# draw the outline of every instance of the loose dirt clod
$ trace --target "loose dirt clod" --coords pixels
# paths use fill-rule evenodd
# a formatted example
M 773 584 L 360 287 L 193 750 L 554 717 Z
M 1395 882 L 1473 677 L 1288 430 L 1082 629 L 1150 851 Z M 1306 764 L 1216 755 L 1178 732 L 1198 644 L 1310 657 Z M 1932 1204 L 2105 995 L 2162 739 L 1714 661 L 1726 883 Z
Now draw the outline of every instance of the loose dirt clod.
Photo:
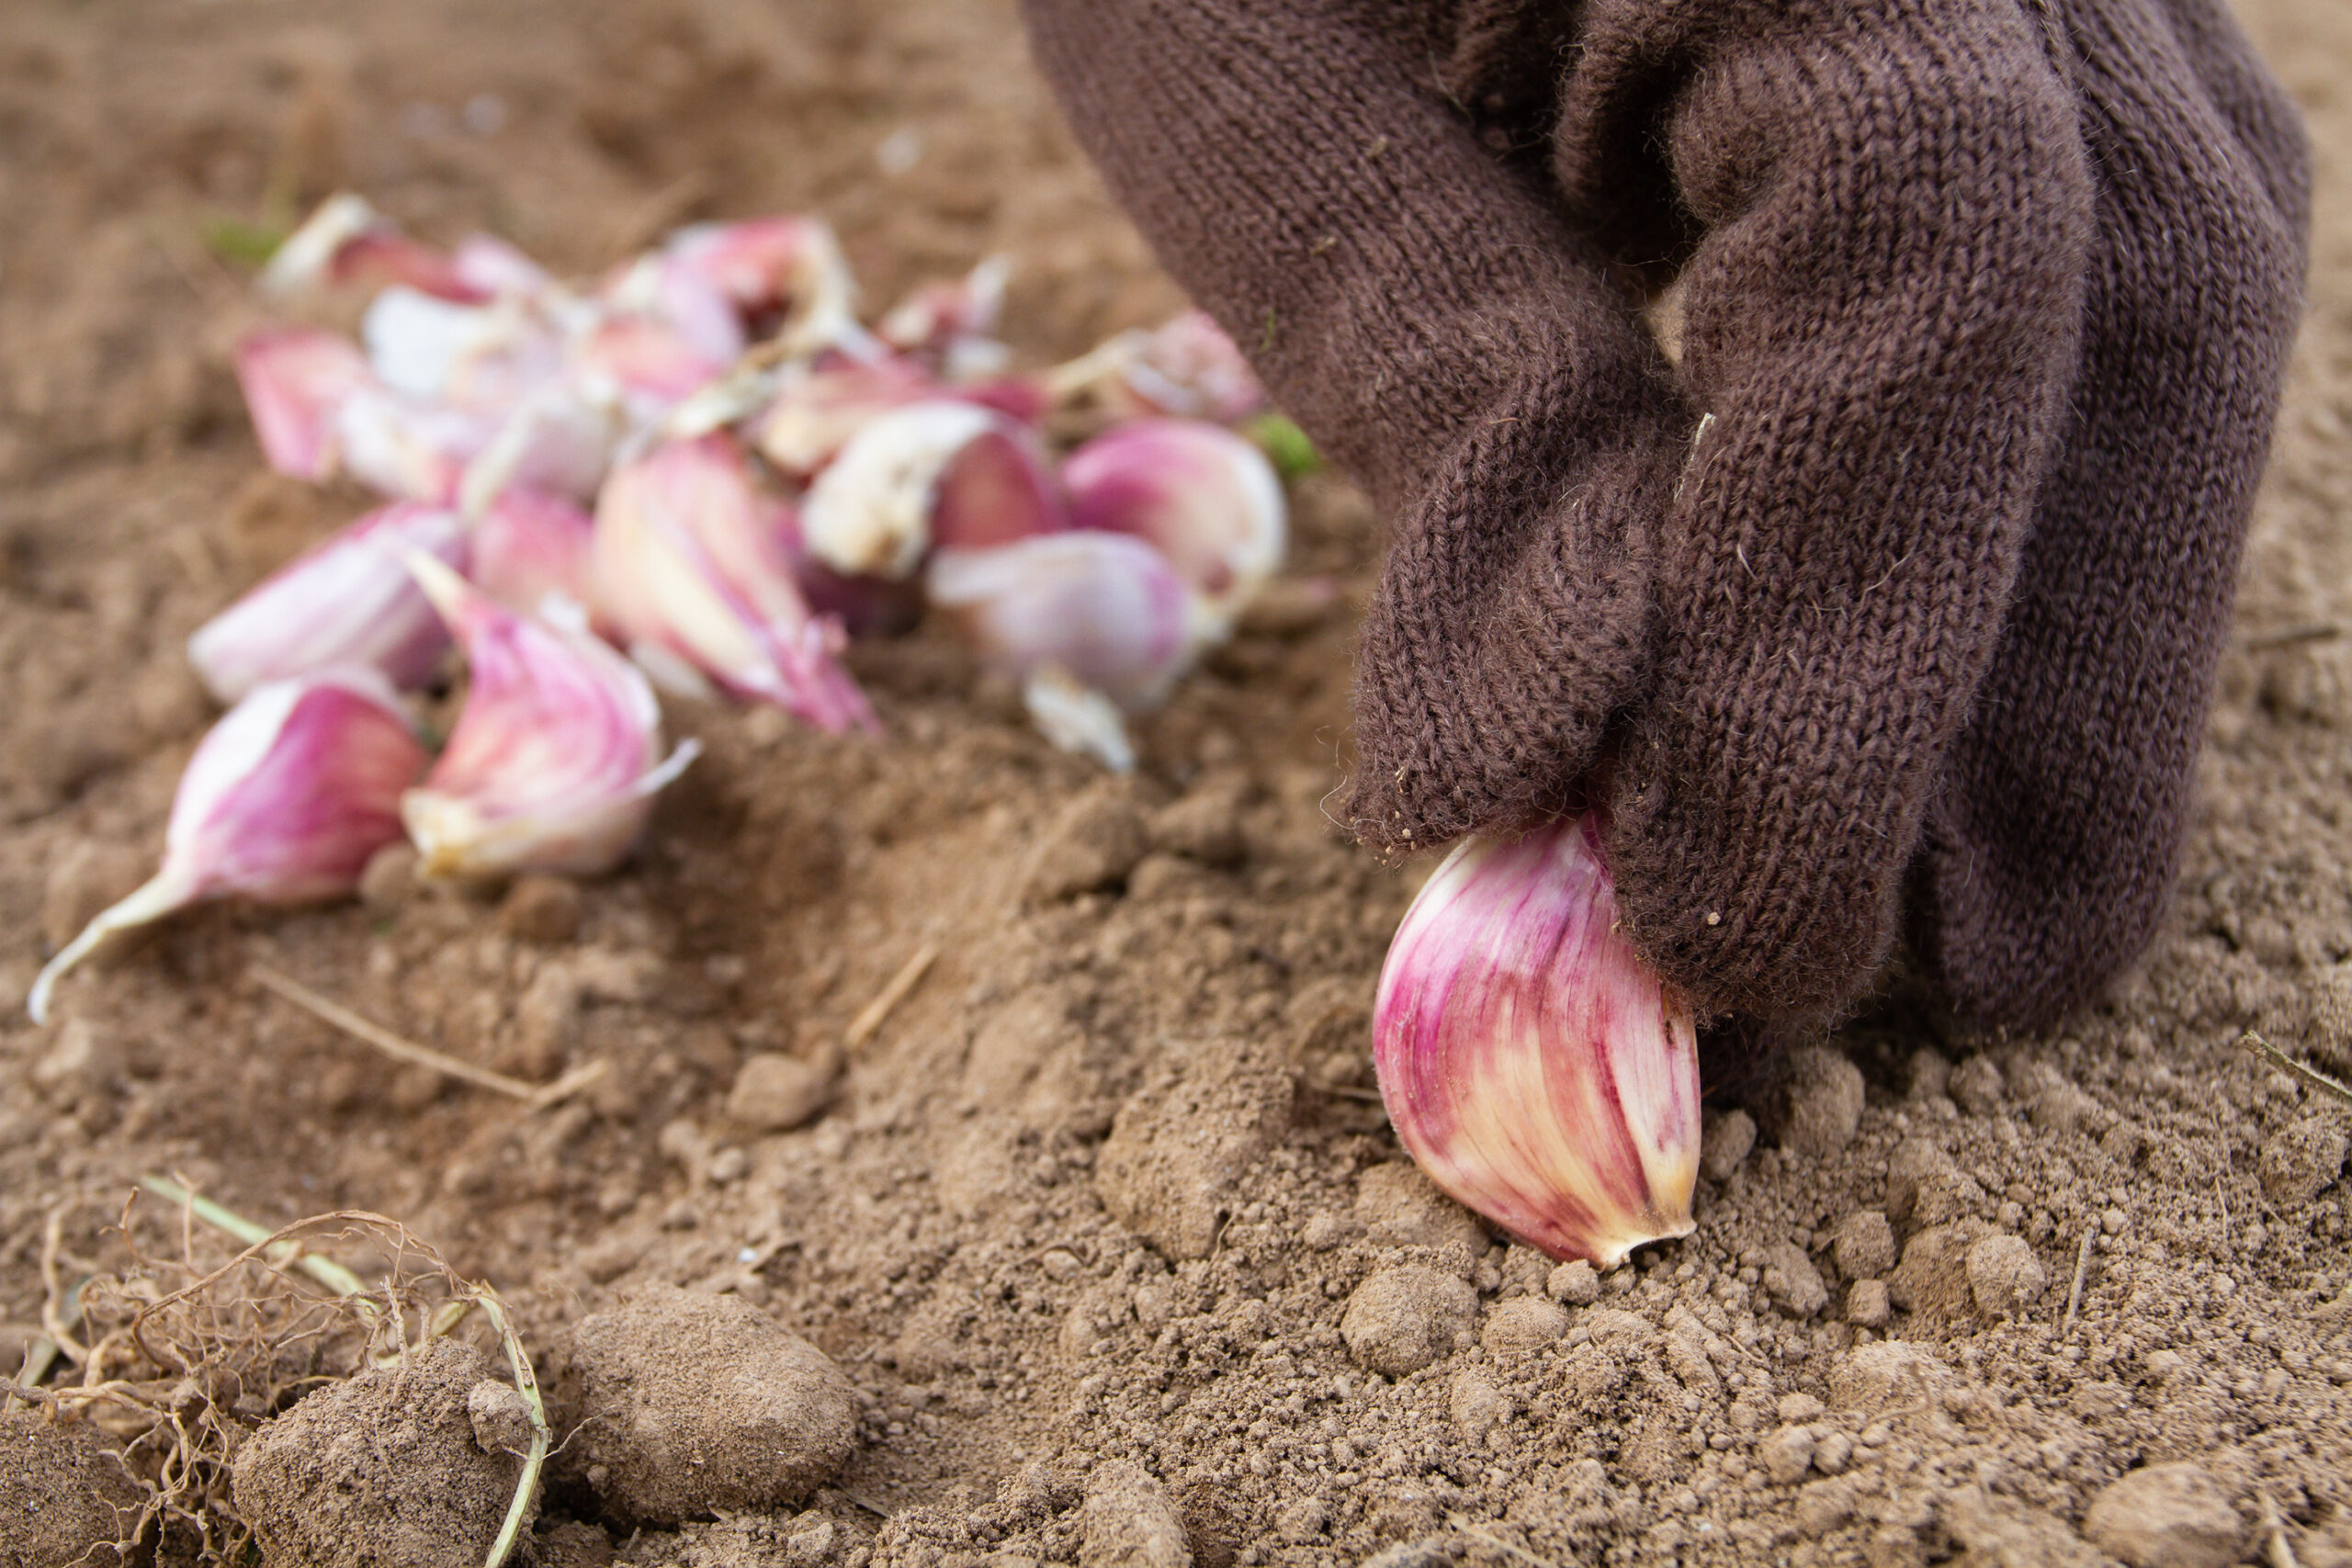
M 445 1339 L 313 1392 L 262 1427 L 240 1448 L 232 1467 L 234 1500 L 270 1568 L 386 1568 L 395 1562 L 423 1568 L 480 1568 L 499 1531 L 518 1482 L 520 1455 L 485 1450 L 477 1440 L 470 1400 L 478 1387 L 514 1388 L 498 1378 L 489 1359 L 469 1345 Z
M 2098 1546 L 2138 1568 L 2221 1568 L 2239 1561 L 2246 1540 L 2245 1522 L 2214 1478 L 2194 1461 L 2173 1461 L 2137 1469 L 2107 1486 L 2095 1497 L 2084 1517 L 2084 1531 Z
M 572 1337 L 579 1427 L 561 1461 L 566 1472 L 582 1477 L 612 1515 L 625 1523 L 671 1525 L 730 1510 L 796 1506 L 836 1472 L 855 1443 L 856 1423 L 850 1385 L 829 1357 L 744 1301 L 656 1285 L 639 1291 L 620 1306 L 582 1319 Z
M 118 1561 L 111 1545 L 126 1536 L 145 1498 L 123 1470 L 120 1455 L 85 1420 L 57 1421 L 41 1410 L 0 1411 L 0 1568 L 51 1568 L 68 1563 L 110 1564 Z
M 1351 1296 L 1340 1330 L 1355 1359 L 1368 1370 L 1393 1377 L 1419 1371 L 1452 1349 L 1457 1336 L 1469 1332 L 1477 1299 L 1468 1281 L 1424 1266 L 1383 1269 L 1367 1279 Z

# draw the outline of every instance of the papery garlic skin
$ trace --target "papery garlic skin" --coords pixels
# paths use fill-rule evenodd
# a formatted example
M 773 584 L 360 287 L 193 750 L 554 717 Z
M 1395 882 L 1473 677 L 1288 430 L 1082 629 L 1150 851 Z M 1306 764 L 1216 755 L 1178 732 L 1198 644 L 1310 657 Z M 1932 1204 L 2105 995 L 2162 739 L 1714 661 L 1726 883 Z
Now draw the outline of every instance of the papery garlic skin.
M 1416 897 L 1395 937 L 1380 980 L 1374 1012 L 1374 1061 L 1388 1115 L 1406 1148 L 1441 1190 L 1556 1258 L 1584 1258 L 1607 1269 L 1645 1242 L 1690 1235 L 1700 1139 L 1700 1091 L 1695 1026 L 1689 1007 L 1644 965 L 1614 925 L 1613 883 L 1600 853 L 1598 823 L 1591 818 L 1562 819 L 1518 839 L 1469 839 L 1455 848 Z
M 371 854 L 400 836 L 399 801 L 428 760 L 391 688 L 376 671 L 346 665 L 257 686 L 217 723 L 198 747 L 174 796 L 162 868 L 148 883 L 100 915 L 42 970 L 28 998 L 32 1019 L 44 1022 L 56 981 L 109 936 L 200 900 L 236 894 L 269 903 L 293 903 L 336 897 L 352 890 Z
M 439 618 L 417 587 L 397 551 L 401 547 L 418 548 L 454 567 L 466 561 L 467 529 L 458 514 L 436 506 L 402 502 L 368 513 L 270 576 L 199 627 L 189 638 L 187 654 L 198 677 L 216 700 L 232 705 L 262 683 L 341 664 L 367 665 L 403 688 L 424 682 L 448 640 Z
M 1019 681 L 1049 665 L 1135 712 L 1159 703 L 1211 630 L 1199 602 L 1159 552 L 1141 540 L 1113 533 L 1067 532 L 1039 536 L 983 550 L 941 550 L 932 558 L 925 581 L 933 604 L 950 612 L 989 666 Z
M 598 497 L 592 552 L 594 601 L 629 645 L 658 648 L 739 695 L 765 699 L 827 731 L 876 728 L 871 708 L 835 659 L 844 639 L 838 622 L 813 615 L 796 585 L 777 511 L 753 486 L 741 452 L 724 435 L 663 443 L 616 469 Z
M 642 673 L 575 621 L 569 625 L 516 615 L 426 557 L 412 554 L 408 563 L 466 651 L 471 676 L 467 699 L 444 750 L 423 783 L 401 796 L 399 810 L 428 878 L 473 878 L 535 871 L 587 875 L 612 870 L 632 849 L 659 792 L 699 753 L 691 740 L 662 761 L 660 708 Z
M 833 462 L 819 473 L 801 507 L 801 533 L 811 556 L 839 572 L 897 579 L 911 576 L 931 547 L 975 549 L 1061 528 L 1066 521 L 1057 491 L 1025 430 L 992 411 L 965 401 L 933 400 L 912 404 L 876 417 L 851 437 Z
M 1158 547 L 1189 582 L 1220 610 L 1234 611 L 1279 569 L 1288 544 L 1285 492 L 1271 464 L 1255 445 L 1217 425 L 1182 419 L 1144 419 L 1127 423 L 1082 446 L 1065 461 L 1061 472 L 1076 526 L 1131 534 Z

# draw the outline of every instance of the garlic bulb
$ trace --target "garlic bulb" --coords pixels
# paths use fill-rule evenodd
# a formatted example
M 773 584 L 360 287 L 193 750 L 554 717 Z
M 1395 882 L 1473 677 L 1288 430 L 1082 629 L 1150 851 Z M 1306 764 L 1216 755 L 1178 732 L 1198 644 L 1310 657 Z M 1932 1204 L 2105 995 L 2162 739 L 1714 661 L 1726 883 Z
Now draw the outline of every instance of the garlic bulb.
M 1154 544 L 1214 607 L 1229 615 L 1280 567 L 1286 545 L 1286 502 L 1280 480 L 1259 447 L 1220 426 L 1186 419 L 1143 419 L 1125 423 L 1086 444 L 1069 457 L 1061 472 L 1076 526 L 1135 535 Z
M 662 761 L 660 708 L 643 675 L 580 624 L 518 616 L 428 557 L 412 553 L 408 564 L 466 650 L 471 684 L 448 743 L 423 783 L 401 796 L 399 809 L 428 877 L 472 877 L 531 871 L 592 874 L 609 870 L 628 854 L 650 810 L 653 796 L 699 753 L 691 740 Z
M 828 731 L 875 727 L 870 707 L 835 658 L 844 639 L 837 621 L 813 615 L 795 582 L 777 515 L 778 506 L 755 491 L 742 454 L 727 436 L 715 434 L 665 443 L 616 469 L 599 496 L 591 556 L 596 603 L 628 643 L 673 664 L 682 662 L 737 694 L 762 698 Z
M 1613 884 L 1601 856 L 1597 824 L 1590 817 L 1560 820 L 1521 838 L 1466 840 L 1449 855 L 1415 898 L 1394 940 L 1379 984 L 1374 1014 L 1374 1062 L 1389 1117 L 1406 1148 L 1442 1190 L 1557 1258 L 1581 1258 L 1611 1269 L 1645 1242 L 1690 1234 L 1700 1138 L 1700 1089 L 1693 1016 L 1614 930 Z
M 333 897 L 353 889 L 370 855 L 400 836 L 399 798 L 427 761 L 390 686 L 375 670 L 345 665 L 256 686 L 222 717 L 199 743 L 178 785 L 169 818 L 163 865 L 153 878 L 96 919 L 40 972 L 28 1000 L 32 1019 L 44 1021 L 54 984 L 107 937 L 204 899 L 236 894 L 276 904 Z
M 222 704 L 233 703 L 265 682 L 303 674 L 330 665 L 358 664 L 375 668 L 400 687 L 423 683 L 449 638 L 397 551 L 406 547 L 420 549 L 452 566 L 463 566 L 468 543 L 464 523 L 453 513 L 435 506 L 401 502 L 370 513 L 273 574 L 199 627 L 188 639 L 187 657 L 209 692 Z

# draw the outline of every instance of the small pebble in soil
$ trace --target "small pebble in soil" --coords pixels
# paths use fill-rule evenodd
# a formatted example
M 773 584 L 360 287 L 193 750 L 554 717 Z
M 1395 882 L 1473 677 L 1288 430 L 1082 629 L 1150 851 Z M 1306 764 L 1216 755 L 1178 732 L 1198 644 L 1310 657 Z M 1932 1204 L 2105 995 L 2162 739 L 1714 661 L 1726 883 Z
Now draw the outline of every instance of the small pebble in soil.
M 2009 1235 L 1992 1235 L 1973 1243 L 1966 1254 L 1966 1269 L 1971 1290 L 1978 1312 L 1985 1316 L 2018 1315 L 2039 1299 L 2049 1281 L 2047 1272 L 2024 1239 Z
M 511 1503 L 521 1461 L 511 1451 L 488 1451 L 479 1440 L 470 1404 L 475 1388 L 496 1376 L 488 1359 L 468 1343 L 440 1339 L 396 1362 L 316 1389 L 264 1426 L 237 1450 L 232 1468 L 232 1494 L 239 1515 L 254 1530 L 266 1562 L 336 1568 L 398 1562 L 420 1568 L 470 1568 L 483 1561 Z
M 1708 1118 L 1702 1127 L 1700 1164 L 1701 1173 L 1713 1181 L 1726 1181 L 1747 1158 L 1756 1141 L 1757 1130 L 1755 1122 L 1745 1110 L 1736 1110 Z
M 1850 1280 L 1873 1279 L 1883 1275 L 1896 1260 L 1894 1233 L 1886 1214 L 1878 1210 L 1859 1210 L 1846 1215 L 1837 1227 L 1832 1246 L 1832 1258 L 1839 1272 Z
M 1340 1330 L 1354 1359 L 1368 1370 L 1394 1377 L 1411 1373 L 1451 1352 L 1457 1336 L 1468 1334 L 1477 1302 L 1472 1286 L 1458 1276 L 1419 1266 L 1406 1266 L 1376 1271 L 1353 1292 L 1343 1314 Z
M 507 932 L 522 940 L 543 944 L 569 943 L 578 932 L 582 912 L 582 897 L 578 884 L 567 878 L 536 874 L 516 877 L 498 909 L 500 923 Z
M 2084 1532 L 2097 1546 L 2137 1568 L 2222 1568 L 2239 1562 L 2245 1543 L 2245 1523 L 2216 1480 L 2194 1461 L 2177 1461 L 2151 1465 L 2131 1472 L 2107 1486 L 2094 1498 L 2084 1517 Z
M 1086 1481 L 1086 1498 L 1080 1514 L 1080 1561 L 1108 1568 L 1189 1568 L 1193 1556 L 1182 1520 L 1159 1483 L 1139 1466 L 1125 1461 L 1098 1464 Z
M 621 1306 L 583 1318 L 573 1331 L 572 1358 L 579 1382 L 578 1433 L 560 1462 L 568 1473 L 586 1477 L 608 1513 L 623 1524 L 673 1524 L 718 1510 L 794 1506 L 836 1472 L 855 1442 L 855 1405 L 849 1382 L 828 1356 L 743 1300 L 654 1285 L 631 1294 Z
M 1813 1045 L 1792 1052 L 1787 1069 L 1788 1112 L 1781 1141 L 1784 1147 L 1802 1157 L 1826 1158 L 1841 1154 L 1855 1137 L 1865 1101 L 1865 1087 L 1860 1069 L 1841 1054 Z
M 1846 1308 L 1846 1322 L 1856 1326 L 1874 1329 L 1883 1325 L 1892 1313 L 1888 1289 L 1884 1281 L 1877 1279 L 1865 1279 L 1855 1281 L 1849 1289 Z
M 831 1100 L 841 1060 L 838 1050 L 820 1051 L 812 1060 L 779 1052 L 757 1052 L 746 1057 L 738 1070 L 726 1105 L 729 1119 L 755 1132 L 783 1132 L 802 1126 L 820 1114 Z
M 1969 1057 L 1951 1070 L 1947 1093 L 1962 1110 L 1973 1116 L 1991 1118 L 2001 1111 L 2006 1086 L 2004 1075 L 1989 1055 L 1980 1055 Z
M 1775 1243 L 1763 1248 L 1761 1281 L 1774 1302 L 1794 1318 L 1811 1317 L 1828 1304 L 1829 1292 L 1805 1251 L 1791 1243 Z
M 1814 1428 L 1806 1425 L 1788 1425 L 1776 1429 L 1758 1444 L 1758 1460 L 1771 1483 L 1783 1485 L 1792 1484 L 1811 1469 L 1817 1440 Z

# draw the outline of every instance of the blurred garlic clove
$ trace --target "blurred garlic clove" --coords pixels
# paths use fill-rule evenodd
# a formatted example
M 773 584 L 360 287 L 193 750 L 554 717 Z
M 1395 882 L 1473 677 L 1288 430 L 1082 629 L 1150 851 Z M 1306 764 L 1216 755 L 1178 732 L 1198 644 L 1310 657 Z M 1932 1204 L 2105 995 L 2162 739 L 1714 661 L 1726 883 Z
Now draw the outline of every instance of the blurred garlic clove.
M 564 347 L 556 331 L 521 300 L 510 299 L 489 304 L 458 304 L 409 288 L 396 287 L 379 292 L 362 318 L 361 336 L 371 369 L 383 385 L 410 397 L 444 400 L 464 407 L 495 413 L 561 374 Z
M 844 637 L 838 622 L 813 615 L 796 584 L 775 503 L 757 493 L 740 449 L 726 435 L 663 443 L 616 468 L 599 495 L 592 548 L 592 580 L 597 604 L 629 644 L 664 649 L 736 694 L 765 700 L 828 731 L 876 728 L 865 699 L 835 660 Z
M 1554 1257 L 1613 1268 L 1645 1242 L 1690 1235 L 1700 1140 L 1700 1087 L 1693 1016 L 1614 930 L 1613 882 L 1601 855 L 1597 822 L 1589 817 L 1557 821 L 1519 839 L 1469 839 L 1455 848 L 1416 897 L 1393 941 L 1375 997 L 1374 1057 L 1387 1112 L 1406 1148 L 1442 1190 Z
M 932 557 L 925 581 L 933 604 L 949 613 L 989 668 L 1019 681 L 1050 666 L 1134 712 L 1156 705 L 1190 662 L 1204 632 L 1204 608 L 1164 557 L 1150 545 L 1125 535 L 1067 531 L 1039 536 L 985 549 L 941 549 Z
M 566 499 L 519 487 L 504 490 L 476 522 L 470 539 L 469 580 L 495 599 L 518 611 L 535 614 L 551 592 L 584 608 L 593 608 L 591 554 L 594 522 L 588 513 Z
M 722 377 L 729 362 L 708 356 L 672 326 L 646 316 L 616 314 L 606 316 L 590 327 L 572 347 L 570 374 L 588 398 L 619 407 L 633 426 L 650 427 L 702 388 Z
M 865 362 L 830 356 L 814 364 L 789 363 L 779 371 L 770 400 L 751 426 L 751 438 L 762 456 L 788 476 L 807 479 L 831 462 L 855 434 L 880 415 L 916 403 L 938 400 L 944 395 L 926 371 L 910 361 L 895 357 Z
M 1010 258 L 998 254 L 982 260 L 961 280 L 921 286 L 889 310 L 878 323 L 877 333 L 882 342 L 902 354 L 917 356 L 952 381 L 968 381 L 1001 371 L 1010 359 L 1010 351 L 991 336 L 1001 310 L 1010 267 Z
M 369 513 L 266 579 L 198 629 L 188 640 L 187 657 L 202 682 L 219 702 L 232 704 L 264 682 L 300 676 L 334 665 L 357 664 L 375 669 L 399 687 L 422 684 L 448 640 L 438 617 L 413 581 L 398 551 L 414 547 L 455 567 L 466 559 L 467 530 L 458 515 L 435 506 L 402 502 Z
M 1120 426 L 1081 446 L 1066 460 L 1061 474 L 1077 527 L 1134 535 L 1155 544 L 1214 607 L 1228 615 L 1238 608 L 1280 566 L 1286 547 L 1286 502 L 1282 484 L 1259 447 L 1220 426 L 1192 420 L 1143 419 Z
M 356 346 L 334 334 L 305 326 L 264 329 L 247 335 L 234 350 L 235 372 L 266 459 L 275 471 L 314 481 L 331 478 L 336 469 L 339 449 L 335 431 L 341 410 L 355 393 L 374 381 L 367 360 Z
M 446 747 L 423 782 L 401 795 L 399 814 L 419 852 L 419 873 L 435 878 L 481 877 L 534 871 L 584 875 L 608 871 L 625 858 L 639 836 L 657 792 L 678 775 L 700 750 L 690 739 L 662 761 L 660 708 L 643 675 L 572 616 L 548 621 L 516 615 L 428 557 L 412 553 L 407 562 L 465 650 L 469 669 L 469 691 Z
M 1204 311 L 1185 311 L 1152 332 L 1134 330 L 1118 334 L 1084 355 L 1049 371 L 1046 381 L 1057 399 L 1093 396 L 1121 413 L 1205 419 L 1228 424 L 1267 408 L 1269 400 L 1263 388 L 1231 339 Z
M 355 194 L 342 193 L 329 198 L 275 252 L 256 280 L 256 288 L 266 297 L 287 298 L 328 288 L 402 285 L 452 300 L 469 301 L 486 298 L 487 291 L 458 271 L 448 255 L 415 242 Z
M 913 575 L 930 547 L 979 548 L 1063 528 L 1067 521 L 1057 489 L 1028 432 L 994 412 L 960 401 L 934 400 L 909 405 L 876 418 L 853 435 L 832 463 L 819 473 L 802 504 L 801 530 L 811 557 L 842 573 L 899 579 Z
M 493 443 L 499 422 L 481 413 L 399 393 L 372 380 L 351 393 L 335 412 L 332 439 L 342 471 L 388 495 L 444 505 L 457 501 L 468 466 Z
M 880 348 L 855 319 L 855 283 L 830 226 L 819 219 L 772 217 L 733 223 L 696 225 L 675 232 L 665 246 L 665 255 L 711 284 L 754 330 L 775 323 L 772 335 L 781 351 L 790 356 L 810 355 L 828 348 L 843 348 L 865 358 Z
M 180 782 L 168 821 L 164 863 L 153 879 L 100 915 L 42 969 L 28 998 L 31 1017 L 44 1022 L 56 981 L 110 936 L 201 900 L 236 894 L 279 905 L 333 897 L 351 891 L 371 854 L 400 836 L 399 800 L 428 760 L 392 690 L 379 673 L 363 667 L 340 667 L 257 686 L 226 714 L 199 743 Z
M 704 361 L 722 367 L 732 364 L 747 347 L 743 325 L 730 298 L 708 274 L 672 254 L 656 252 L 640 257 L 620 270 L 601 293 L 600 302 L 610 313 L 644 320 L 662 327 Z
M 1035 726 L 1057 749 L 1094 759 L 1114 773 L 1133 772 L 1136 760 L 1120 707 L 1102 693 L 1076 681 L 1056 666 L 1046 665 L 1032 671 L 1023 685 L 1023 705 Z
M 542 295 L 554 287 L 554 279 L 541 265 L 508 242 L 491 235 L 475 233 L 463 237 L 450 254 L 450 271 L 460 285 L 491 299 L 526 298 Z
M 552 383 L 537 388 L 514 406 L 485 444 L 465 461 L 456 492 L 459 510 L 470 516 L 481 515 L 512 487 L 586 502 L 595 494 L 624 430 L 622 421 L 613 407 L 592 400 L 569 383 Z
M 901 635 L 913 629 L 921 620 L 926 604 L 921 579 L 898 580 L 839 573 L 809 555 L 800 536 L 797 512 L 787 505 L 775 513 L 775 526 L 797 585 L 813 614 L 836 619 L 851 639 Z

